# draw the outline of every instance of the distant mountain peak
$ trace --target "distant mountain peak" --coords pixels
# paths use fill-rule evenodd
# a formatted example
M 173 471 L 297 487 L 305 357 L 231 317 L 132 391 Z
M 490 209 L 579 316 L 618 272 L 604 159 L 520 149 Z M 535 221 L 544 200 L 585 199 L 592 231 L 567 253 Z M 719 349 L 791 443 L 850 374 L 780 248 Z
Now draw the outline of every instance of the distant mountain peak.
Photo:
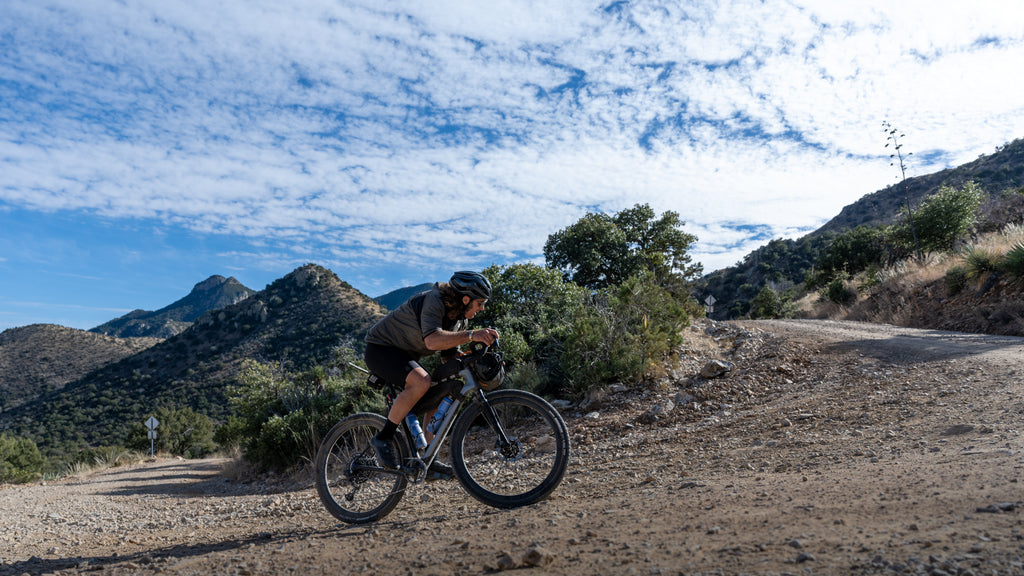
M 237 282 L 237 280 L 232 277 L 228 278 L 218 275 L 213 275 L 205 280 L 196 284 L 192 291 L 207 291 L 215 289 L 228 282 Z
M 195 285 L 188 295 L 169 305 L 156 311 L 135 310 L 128 314 L 91 329 L 90 331 L 118 337 L 150 337 L 167 338 L 183 331 L 197 319 L 209 311 L 218 309 L 238 303 L 252 295 L 254 291 L 244 286 L 233 277 L 226 278 L 220 275 L 213 275 Z

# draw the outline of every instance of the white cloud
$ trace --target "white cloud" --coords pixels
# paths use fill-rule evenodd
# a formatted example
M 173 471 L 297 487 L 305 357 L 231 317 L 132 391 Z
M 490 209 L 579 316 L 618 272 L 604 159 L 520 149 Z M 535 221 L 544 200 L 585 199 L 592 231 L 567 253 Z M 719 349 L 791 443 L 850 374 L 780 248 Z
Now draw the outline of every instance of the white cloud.
M 155 218 L 205 231 L 246 235 L 273 245 L 251 256 L 267 265 L 317 255 L 291 246 L 317 245 L 350 267 L 381 261 L 420 267 L 448 252 L 476 259 L 537 258 L 546 236 L 594 208 L 615 211 L 640 202 L 679 213 L 701 240 L 696 253 L 710 270 L 734 262 L 769 236 L 797 234 L 818 226 L 856 198 L 891 183 L 880 122 L 887 117 L 908 134 L 907 150 L 940 151 L 939 156 L 960 163 L 1024 133 L 1024 83 L 1012 81 L 1012 71 L 1024 68 L 1021 9 L 993 1 L 922 10 L 923 3 L 747 2 L 531 3 L 510 1 L 491 3 L 223 3 L 12 2 L 6 24 L 0 24 L 0 103 L 0 203 L 40 211 L 79 210 L 114 218 Z M 946 166 L 915 166 L 919 174 Z M 759 225 L 760 236 L 741 231 Z

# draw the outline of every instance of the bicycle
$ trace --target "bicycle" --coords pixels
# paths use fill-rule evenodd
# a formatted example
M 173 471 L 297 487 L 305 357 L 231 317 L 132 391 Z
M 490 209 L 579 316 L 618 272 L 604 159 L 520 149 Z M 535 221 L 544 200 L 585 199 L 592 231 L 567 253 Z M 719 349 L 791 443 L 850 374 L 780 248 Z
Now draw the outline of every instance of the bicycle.
M 447 373 L 440 376 L 435 372 L 435 385 L 412 411 L 418 413 L 437 404 L 439 394 L 447 394 L 452 400 L 431 442 L 423 449 L 417 449 L 412 432 L 404 419 L 391 445 L 402 465 L 397 469 L 384 468 L 377 461 L 369 441 L 384 425 L 386 417 L 372 413 L 359 413 L 346 417 L 334 426 L 320 446 L 316 459 L 316 484 L 318 495 L 329 512 L 343 522 L 357 524 L 374 522 L 384 517 L 396 507 L 409 485 L 425 482 L 429 468 L 450 436 L 449 450 L 454 476 L 464 489 L 478 501 L 496 508 L 516 508 L 534 503 L 546 497 L 558 487 L 566 472 L 570 451 L 569 432 L 559 412 L 542 398 L 529 392 L 513 389 L 495 390 L 504 374 L 500 354 L 481 343 L 475 343 L 471 350 L 446 364 Z M 387 412 L 401 389 L 369 372 L 369 383 L 382 382 Z M 493 382 L 496 368 L 501 370 L 495 386 L 484 386 L 480 382 Z

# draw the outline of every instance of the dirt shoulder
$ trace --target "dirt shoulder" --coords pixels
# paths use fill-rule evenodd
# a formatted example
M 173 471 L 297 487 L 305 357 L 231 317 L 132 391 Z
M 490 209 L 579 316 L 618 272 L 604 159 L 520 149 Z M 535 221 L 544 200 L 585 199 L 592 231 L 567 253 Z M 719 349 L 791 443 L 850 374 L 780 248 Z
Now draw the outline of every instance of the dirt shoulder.
M 1024 573 L 1024 530 L 1022 516 L 1024 338 L 973 335 L 844 322 L 814 321 L 703 322 L 688 331 L 685 362 L 644 388 L 616 387 L 563 410 L 572 435 L 574 455 L 567 479 L 549 500 L 526 508 L 502 512 L 479 505 L 454 483 L 415 486 L 386 520 L 364 528 L 340 525 L 324 511 L 308 481 L 236 484 L 221 476 L 222 461 L 161 460 L 60 482 L 0 488 L 0 575 L 96 572 L 115 574 L 478 574 L 513 569 L 548 574 L 1001 574 Z M 713 358 L 732 368 L 719 377 L 703 378 L 699 372 Z

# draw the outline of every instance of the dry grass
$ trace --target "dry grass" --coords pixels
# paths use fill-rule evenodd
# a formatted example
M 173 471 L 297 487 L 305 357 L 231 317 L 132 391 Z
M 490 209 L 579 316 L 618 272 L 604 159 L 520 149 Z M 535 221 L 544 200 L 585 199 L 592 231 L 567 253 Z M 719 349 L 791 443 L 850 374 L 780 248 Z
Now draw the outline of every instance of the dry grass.
M 912 327 L 937 328 L 998 334 L 1024 334 L 1024 306 L 1019 289 L 1015 289 L 1007 280 L 986 272 L 982 276 L 971 278 L 968 288 L 961 294 L 950 293 L 946 284 L 947 273 L 955 266 L 969 269 L 982 265 L 968 260 L 987 254 L 994 263 L 1016 245 L 1024 241 L 1024 225 L 1010 225 L 999 231 L 985 234 L 957 252 L 941 254 L 928 254 L 921 262 L 914 259 L 903 261 L 878 272 L 871 279 L 863 275 L 856 279 L 861 283 L 862 293 L 854 305 L 842 308 L 812 293 L 797 302 L 798 315 L 804 317 L 855 320 Z

